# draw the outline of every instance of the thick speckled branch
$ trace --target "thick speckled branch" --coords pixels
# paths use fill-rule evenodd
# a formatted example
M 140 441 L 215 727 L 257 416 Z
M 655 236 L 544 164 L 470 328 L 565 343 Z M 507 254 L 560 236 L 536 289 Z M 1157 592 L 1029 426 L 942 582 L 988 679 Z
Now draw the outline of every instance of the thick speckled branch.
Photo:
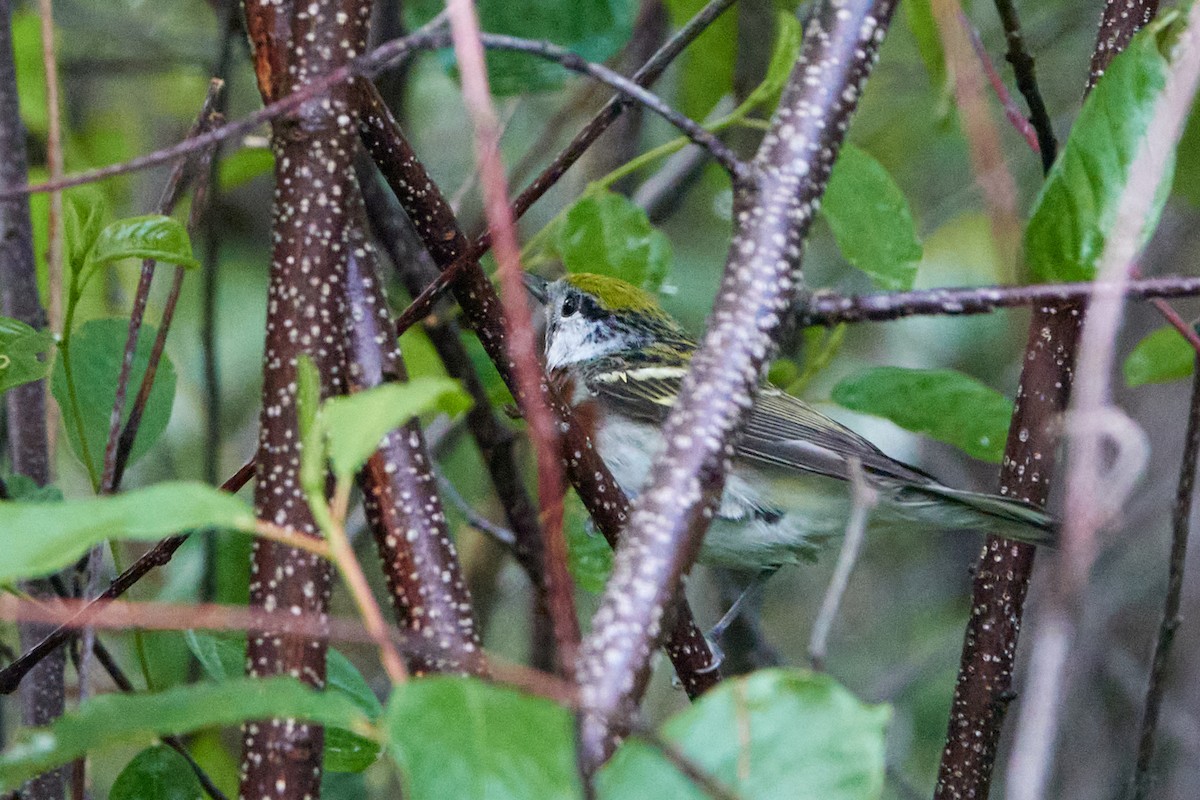
M 39 330 L 47 326 L 47 316 L 39 298 L 28 197 L 18 196 L 0 201 L 0 314 L 20 320 Z M 46 421 L 46 381 L 40 380 L 10 389 L 4 393 L 8 446 L 12 470 L 31 479 L 39 486 L 50 481 L 50 459 Z M 11 3 L 0 3 L 0 190 L 23 185 L 27 180 L 26 131 L 20 116 L 12 42 Z M 58 650 L 41 663 L 21 688 L 21 723 L 30 726 L 45 726 L 60 717 L 64 708 L 64 654 Z M 62 798 L 65 786 L 64 771 L 58 768 L 31 781 L 26 787 L 29 799 Z M 18 627 L 21 648 L 34 647 L 49 631 L 45 624 L 23 623 Z M 53 590 L 43 581 L 22 584 L 22 588 L 33 596 L 50 595 Z M 36 536 L 37 531 L 28 531 L 25 535 Z
M 513 393 L 519 396 L 506 346 L 506 338 L 499 298 L 479 264 L 476 252 L 458 225 L 451 208 L 404 137 L 391 114 L 380 102 L 361 109 L 359 118 L 363 142 L 401 204 L 435 264 L 444 271 L 462 259 L 461 278 L 452 284 L 453 294 L 489 356 Z M 615 547 L 627 516 L 628 502 L 590 441 L 588 433 L 575 419 L 571 410 L 545 378 L 539 385 L 563 430 L 562 438 L 567 474 L 592 517 L 610 544 Z M 719 680 L 707 643 L 684 603 L 667 643 L 666 650 L 689 696 L 696 697 Z
M 760 372 L 774 347 L 772 337 L 798 293 L 802 246 L 858 100 L 896 5 L 892 0 L 828 0 L 817 5 L 805 32 L 803 49 L 747 177 L 735 186 L 734 229 L 724 276 L 707 331 L 664 428 L 665 448 L 650 469 L 653 480 L 638 498 L 617 554 L 614 569 L 586 642 L 579 676 L 585 713 L 581 745 L 584 764 L 594 770 L 609 756 L 615 740 L 605 720 L 616 719 L 635 705 L 650 668 L 650 658 L 662 632 L 662 622 L 696 556 L 722 491 L 732 439 L 758 388 Z
M 459 381 L 474 403 L 466 414 L 466 427 L 476 445 L 513 535 L 512 554 L 534 588 L 535 630 L 545 627 L 546 617 L 544 582 L 542 578 L 542 544 L 536 508 L 524 486 L 515 451 L 516 435 L 499 417 L 461 339 L 462 333 L 447 305 L 444 310 L 425 317 L 423 328 L 449 375 Z M 381 248 L 388 254 L 402 283 L 411 296 L 419 294 L 439 273 L 423 247 L 417 240 L 403 211 L 372 171 L 361 170 L 359 175 L 371 229 Z M 548 670 L 553 664 L 553 645 L 548 636 L 536 638 L 539 645 L 544 641 L 548 649 L 539 646 L 531 654 L 532 664 Z
M 268 293 L 260 433 L 254 505 L 259 519 L 312 536 L 319 535 L 299 481 L 300 448 L 296 406 L 296 358 L 304 352 L 313 360 L 321 377 L 322 398 L 345 391 L 347 297 L 345 285 L 355 219 L 350 202 L 359 192 L 353 169 L 356 142 L 351 105 L 343 82 L 315 95 L 290 114 L 272 119 L 272 146 L 277 170 L 272 232 L 274 242 Z M 329 74 L 346 68 L 364 52 L 370 8 L 368 0 L 321 0 L 296 6 L 286 0 L 274 3 L 246 3 L 245 12 L 255 54 L 256 75 L 265 104 L 327 82 Z M 240 796 L 298 798 L 319 796 L 323 745 L 322 728 L 293 720 L 274 719 L 245 725 Z M 332 579 L 329 565 L 316 556 L 272 542 L 254 542 L 249 599 L 252 608 L 281 609 L 322 622 L 326 619 Z M 250 676 L 289 674 L 320 688 L 325 680 L 326 639 L 282 629 L 251 631 L 248 636 L 247 667 Z
M 1013 699 L 1013 666 L 1035 551 L 1033 546 L 990 535 L 976 565 L 971 606 L 934 797 L 938 800 L 985 800 L 989 796 L 999 740 L 1008 706 Z M 1074 379 L 1075 355 L 1086 306 L 1085 299 L 1070 299 L 1037 305 L 1032 318 L 1000 478 L 1000 492 L 1039 507 L 1046 504 L 1057 458 L 1059 420 L 1066 409 Z M 1093 87 L 1113 57 L 1125 47 L 1136 31 L 1152 17 L 1158 3 L 1135 0 L 1107 0 L 1089 73 L 1087 91 Z
M 918 315 L 973 315 L 990 313 L 1000 309 L 1030 306 L 1043 306 L 1082 301 L 1115 290 L 1127 298 L 1145 298 L 1193 297 L 1200 294 L 1200 278 L 1189 276 L 1168 276 L 1131 281 L 1119 288 L 1091 282 L 1082 283 L 923 289 L 914 291 L 845 296 L 823 292 L 814 293 L 802 306 L 796 318 L 800 326 L 816 325 L 831 326 L 846 323 L 890 321 Z
M 431 642 L 438 657 L 410 656 L 407 667 L 413 674 L 442 673 L 485 675 L 487 670 L 470 595 L 443 510 L 426 445 L 419 424 L 414 420 L 385 438 L 360 475 L 366 515 L 375 540 L 400 628 Z M 352 392 L 407 378 L 373 250 L 361 226 L 350 232 L 355 241 L 349 251 L 346 287 L 349 300 L 348 368 L 346 377 Z M 366 224 L 360 198 L 353 197 L 347 203 L 359 206 L 354 212 L 359 225 Z

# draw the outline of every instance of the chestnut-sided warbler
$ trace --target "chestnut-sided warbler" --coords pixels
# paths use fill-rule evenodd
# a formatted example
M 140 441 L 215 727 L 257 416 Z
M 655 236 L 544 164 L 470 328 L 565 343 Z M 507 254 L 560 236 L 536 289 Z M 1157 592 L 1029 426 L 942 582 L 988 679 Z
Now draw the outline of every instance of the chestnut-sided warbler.
M 870 517 L 872 528 L 898 525 L 984 531 L 1034 543 L 1049 543 L 1055 526 L 1049 516 L 1023 503 L 995 495 L 952 489 L 920 470 L 889 457 L 863 437 L 774 386 L 764 383 L 736 442 L 735 453 L 718 510 L 702 547 L 700 561 L 740 569 L 763 570 L 814 558 L 823 542 L 844 532 L 853 502 L 849 480 L 858 468 L 878 498 Z M 573 406 L 593 405 L 594 435 L 599 453 L 624 491 L 633 498 L 643 487 L 663 440 L 661 428 L 674 402 L 697 344 L 649 292 L 608 276 L 575 273 L 550 283 L 531 275 L 526 280 L 530 293 L 544 305 L 546 366 L 553 378 L 567 386 Z

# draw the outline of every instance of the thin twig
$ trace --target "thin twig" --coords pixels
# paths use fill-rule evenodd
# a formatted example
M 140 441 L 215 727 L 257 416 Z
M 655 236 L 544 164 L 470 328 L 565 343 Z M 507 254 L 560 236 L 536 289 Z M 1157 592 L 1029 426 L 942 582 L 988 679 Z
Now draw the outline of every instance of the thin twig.
M 471 506 L 448 478 L 438 469 L 436 475 L 441 491 L 464 517 L 468 525 L 478 531 L 492 538 L 509 549 L 516 548 L 517 536 L 510 530 L 489 520 Z
M 1029 120 L 1021 112 L 998 72 L 976 28 L 970 21 L 965 12 L 960 9 L 959 14 L 960 22 L 970 38 L 971 44 L 998 99 L 1011 125 L 1025 140 L 1032 151 L 1040 154 L 1041 150 L 1037 132 Z
M 537 346 L 524 286 L 514 215 L 507 201 L 507 184 L 499 151 L 499 130 L 487 79 L 482 36 L 474 7 L 469 0 L 449 0 L 447 6 L 456 54 L 462 75 L 464 99 L 474 127 L 476 160 L 480 174 L 485 209 L 502 287 L 501 298 L 509 351 L 516 381 L 524 400 L 522 407 L 537 457 L 538 489 L 543 525 L 544 574 L 560 669 L 569 680 L 575 676 L 577 654 L 581 637 L 567 562 L 566 542 L 563 527 L 563 499 L 565 491 L 557 423 L 540 390 L 543 377 L 538 363 Z
M 64 173 L 64 162 L 58 70 L 55 52 L 55 36 L 52 0 L 39 0 L 40 23 L 43 65 L 45 76 L 48 124 L 47 139 L 47 169 L 50 181 L 60 180 Z M 48 217 L 48 244 L 47 257 L 50 323 L 53 330 L 60 330 L 63 323 L 64 254 L 63 199 L 61 190 L 50 193 Z M 49 427 L 52 442 L 56 425 Z
M 1050 117 L 1038 85 L 1034 59 L 1025 46 L 1018 13 L 1013 0 L 995 0 L 995 5 L 1004 30 L 1007 46 L 1006 60 L 1012 65 L 1018 90 L 1025 99 L 1030 111 L 1030 123 L 1036 133 L 1044 172 L 1048 171 L 1055 161 L 1057 146 Z
M 844 541 L 831 579 L 813 627 L 808 646 L 808 655 L 813 668 L 818 671 L 824 671 L 829 635 L 839 610 L 852 572 L 856 564 L 863 543 L 870 514 L 878 500 L 877 492 L 869 485 L 858 459 L 852 457 L 849 464 L 852 492 L 852 507 L 847 524 Z
M 1168 580 L 1163 612 L 1154 649 L 1148 679 L 1133 781 L 1133 800 L 1145 800 L 1149 795 L 1151 784 L 1151 767 L 1155 750 L 1157 729 L 1163 697 L 1166 689 L 1165 678 L 1175 634 L 1181 621 L 1180 612 L 1197 465 L 1197 457 L 1200 452 L 1200 355 L 1195 370 L 1180 472 L 1172 519 L 1172 541 L 1168 564 Z

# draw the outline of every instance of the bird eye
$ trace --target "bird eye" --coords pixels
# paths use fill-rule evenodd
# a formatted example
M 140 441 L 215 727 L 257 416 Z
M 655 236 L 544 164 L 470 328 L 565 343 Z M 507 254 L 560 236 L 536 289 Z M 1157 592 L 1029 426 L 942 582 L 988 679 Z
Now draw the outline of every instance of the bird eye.
M 578 296 L 574 295 L 570 295 L 563 300 L 561 311 L 561 317 L 569 317 L 578 312 L 580 305 Z

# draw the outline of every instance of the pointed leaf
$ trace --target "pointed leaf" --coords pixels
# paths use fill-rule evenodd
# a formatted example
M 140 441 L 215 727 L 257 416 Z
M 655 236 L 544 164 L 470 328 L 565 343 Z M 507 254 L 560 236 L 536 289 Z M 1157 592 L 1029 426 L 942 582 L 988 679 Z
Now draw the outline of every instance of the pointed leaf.
M 528 800 L 575 800 L 580 796 L 575 759 L 572 716 L 563 708 L 547 700 L 522 694 L 512 689 L 478 680 L 435 676 L 396 687 L 384 717 L 389 752 L 402 770 L 403 797 L 413 800 Z
M 418 415 L 436 410 L 455 415 L 470 406 L 470 398 L 455 381 L 445 378 L 427 377 L 413 379 L 405 383 L 388 384 L 351 395 L 330 398 L 321 409 L 321 424 L 328 439 L 328 450 L 334 473 L 339 480 L 351 478 L 375 451 L 386 434 Z
M 1122 365 L 1126 386 L 1135 387 L 1147 384 L 1169 382 L 1190 376 L 1193 372 L 1197 355 L 1195 350 L 1174 327 L 1166 326 L 1149 334 L 1138 343 Z
M 109 539 L 153 541 L 186 531 L 204 528 L 221 528 L 253 532 L 255 521 L 252 510 L 235 496 L 199 483 L 166 482 L 117 495 L 50 503 L 19 501 L 0 501 L 0 572 L 0 583 L 48 574 L 73 563 L 94 545 Z
M 883 165 L 863 150 L 847 143 L 835 164 L 821 207 L 821 213 L 832 229 L 839 248 L 846 260 L 869 275 L 878 287 L 888 290 L 907 290 L 912 288 L 922 251 L 907 200 Z
M 835 402 L 849 409 L 886 418 L 903 428 L 954 445 L 974 457 L 994 463 L 1001 462 L 1013 408 L 1011 400 L 969 376 L 952 370 L 940 369 L 928 370 L 878 366 L 844 378 L 833 390 L 832 397 Z
M 867 800 L 881 796 L 884 774 L 885 729 L 890 713 L 887 707 L 865 705 L 827 675 L 772 669 L 725 681 L 662 726 L 661 736 L 681 750 L 693 763 L 743 800 L 782 798 L 793 800 Z M 710 796 L 666 759 L 658 749 L 637 738 L 629 738 L 597 776 L 600 800 L 656 800 L 663 798 L 704 800 Z
M 79 414 L 72 400 L 61 347 L 57 353 L 51 379 L 51 391 L 62 410 L 67 437 L 75 454 L 96 477 L 100 474 L 128 331 L 128 319 L 112 318 L 87 321 L 73 332 L 70 345 L 70 364 Z M 170 358 L 164 353 L 157 369 L 154 380 L 128 460 L 130 466 L 145 455 L 165 430 L 170 419 L 176 384 L 176 373 Z M 157 331 L 154 326 L 143 324 L 139 332 L 122 421 L 127 421 L 147 367 Z M 86 452 L 91 461 L 85 459 L 84 440 L 87 444 Z
M 30 777 L 95 750 L 113 746 L 150 745 L 160 735 L 185 733 L 207 727 L 236 725 L 245 721 L 283 717 L 309 721 L 329 726 L 368 731 L 369 722 L 353 703 L 338 693 L 318 692 L 288 676 L 264 679 L 238 679 L 216 684 L 196 684 L 181 686 L 156 694 L 109 694 L 90 699 L 46 728 L 25 730 L 0 756 L 0 789 L 13 789 Z
M 189 237 L 185 225 L 174 218 L 161 215 L 148 215 L 115 221 L 102 229 L 87 257 L 85 270 L 93 270 L 114 262 L 131 258 L 155 260 L 191 268 L 199 268 L 199 262 L 194 258 Z
M 55 339 L 47 332 L 41 332 L 18 320 L 6 317 L 0 317 L 0 393 L 17 386 L 44 378 L 49 372 L 51 362 L 43 357 L 53 345 Z
M 1028 265 L 1034 282 L 1093 280 L 1140 146 L 1164 85 L 1169 63 L 1158 50 L 1162 26 L 1153 23 L 1136 36 L 1125 50 L 1117 56 L 1089 95 L 1058 158 L 1047 177 L 1026 230 L 1025 241 Z M 1143 241 L 1154 231 L 1172 181 L 1172 170 L 1168 168 L 1163 187 L 1144 223 Z

